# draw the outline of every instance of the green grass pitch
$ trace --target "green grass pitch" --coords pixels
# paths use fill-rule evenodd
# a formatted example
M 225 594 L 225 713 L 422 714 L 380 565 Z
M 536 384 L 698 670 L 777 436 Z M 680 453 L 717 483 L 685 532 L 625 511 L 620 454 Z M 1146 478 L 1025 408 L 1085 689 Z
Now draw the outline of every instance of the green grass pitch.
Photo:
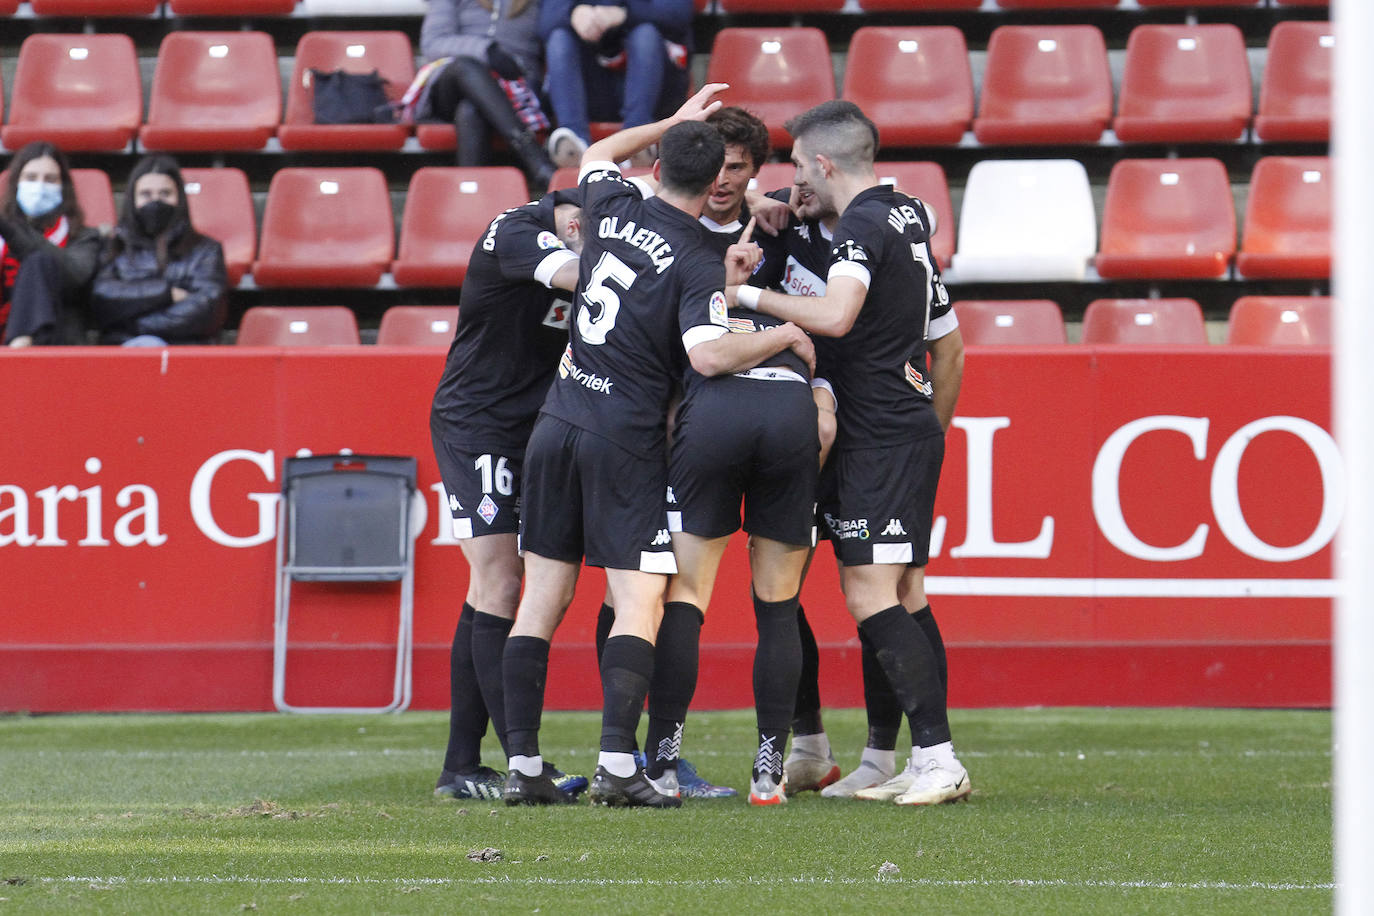
M 970 803 L 919 810 L 802 795 L 781 808 L 752 809 L 741 799 L 687 802 L 680 811 L 509 808 L 484 802 L 435 800 L 431 794 L 446 734 L 446 716 L 119 715 L 0 718 L 0 912 L 217 913 L 734 913 L 940 912 L 949 913 L 1313 913 L 1332 909 L 1330 714 L 1298 711 L 1033 709 L 954 711 L 956 746 L 976 786 Z M 687 754 L 707 777 L 745 789 L 753 747 L 751 712 L 694 713 L 688 725 Z M 556 712 L 545 716 L 544 754 L 570 772 L 592 770 L 599 716 Z M 828 712 L 827 723 L 844 767 L 855 765 L 864 733 L 862 711 Z M 473 861 L 470 852 L 499 849 L 499 861 Z M 486 761 L 500 765 L 500 750 L 489 736 Z

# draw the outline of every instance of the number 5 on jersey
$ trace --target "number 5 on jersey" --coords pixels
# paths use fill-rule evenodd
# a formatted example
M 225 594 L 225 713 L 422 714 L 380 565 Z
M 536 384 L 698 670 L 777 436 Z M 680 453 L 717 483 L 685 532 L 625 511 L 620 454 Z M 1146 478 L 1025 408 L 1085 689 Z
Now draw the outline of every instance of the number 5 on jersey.
M 611 252 L 604 252 L 591 274 L 581 294 L 583 308 L 578 308 L 576 319 L 579 333 L 583 342 L 592 345 L 604 344 L 609 333 L 614 327 L 620 306 L 620 297 L 616 290 L 607 284 L 613 282 L 627 292 L 636 278 L 636 272 Z

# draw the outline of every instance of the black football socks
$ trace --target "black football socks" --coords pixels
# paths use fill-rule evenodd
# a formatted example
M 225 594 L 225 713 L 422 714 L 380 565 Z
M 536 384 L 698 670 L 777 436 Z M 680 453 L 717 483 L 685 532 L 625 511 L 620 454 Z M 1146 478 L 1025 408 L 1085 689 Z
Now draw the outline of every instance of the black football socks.
M 902 605 L 894 605 L 864 620 L 859 627 L 872 644 L 875 654 L 909 720 L 913 746 L 924 747 L 950 741 L 950 733 L 944 699 L 944 691 L 937 672 L 935 654 L 921 627 Z
M 472 663 L 481 695 L 505 754 L 509 757 L 509 749 L 506 744 L 503 672 L 503 659 L 505 643 L 513 624 L 512 620 L 478 611 L 473 615 L 471 647 Z
M 753 600 L 758 636 L 753 672 L 753 682 L 759 743 L 752 775 L 756 780 L 762 771 L 770 773 L 776 783 L 782 781 L 782 754 L 793 715 L 802 669 L 802 642 L 798 625 L 798 597 L 776 602 L 765 602 L 755 596 Z
M 631 754 L 635 746 L 635 735 L 654 669 L 654 645 L 645 640 L 631 635 L 622 635 L 608 638 L 601 660 L 601 672 L 603 691 L 603 717 L 600 747 L 602 753 Z M 511 657 L 507 652 L 507 682 L 509 691 Z
M 821 716 L 821 702 L 819 692 L 819 655 L 817 643 L 802 606 L 798 604 L 796 613 L 801 647 L 801 666 L 794 708 L 792 727 L 793 734 L 799 736 L 819 734 L 824 731 Z
M 698 682 L 700 634 L 704 616 L 700 608 L 685 602 L 667 602 L 654 647 L 653 675 L 648 694 L 649 723 L 646 734 L 647 774 L 654 779 L 660 778 L 666 768 L 675 767 L 680 756 L 682 736 L 686 715 Z
M 503 660 L 503 678 L 505 701 L 506 746 L 511 757 L 535 758 L 539 756 L 538 734 L 541 723 L 549 656 L 549 643 L 541 638 L 528 636 L 511 636 L 506 641 Z
M 450 730 L 443 768 L 454 773 L 471 773 L 480 765 L 480 742 L 486 731 L 488 714 L 474 666 L 473 647 L 474 609 L 465 602 L 456 626 L 451 650 L 450 667 Z

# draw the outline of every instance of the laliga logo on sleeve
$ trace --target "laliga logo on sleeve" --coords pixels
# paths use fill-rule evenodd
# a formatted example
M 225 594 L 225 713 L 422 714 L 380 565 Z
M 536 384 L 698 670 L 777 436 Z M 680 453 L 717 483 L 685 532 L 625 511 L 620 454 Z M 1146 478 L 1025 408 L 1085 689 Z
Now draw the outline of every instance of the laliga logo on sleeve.
M 716 291 L 711 296 L 708 306 L 709 318 L 712 323 L 720 326 L 729 327 L 728 309 L 725 295 L 720 291 Z
M 565 247 L 562 241 L 552 232 L 545 230 L 539 233 L 537 237 L 537 243 L 540 248 L 546 250 Z

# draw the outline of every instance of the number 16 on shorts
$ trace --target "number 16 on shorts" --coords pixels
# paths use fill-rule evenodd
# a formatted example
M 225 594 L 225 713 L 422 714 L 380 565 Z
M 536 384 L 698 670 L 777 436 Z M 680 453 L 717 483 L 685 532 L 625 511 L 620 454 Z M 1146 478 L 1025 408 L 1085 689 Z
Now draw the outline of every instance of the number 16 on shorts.
M 467 451 L 445 441 L 437 444 L 436 453 L 453 523 L 454 536 L 463 539 L 492 534 L 515 534 L 518 530 L 521 475 L 524 454 L 505 455 Z

